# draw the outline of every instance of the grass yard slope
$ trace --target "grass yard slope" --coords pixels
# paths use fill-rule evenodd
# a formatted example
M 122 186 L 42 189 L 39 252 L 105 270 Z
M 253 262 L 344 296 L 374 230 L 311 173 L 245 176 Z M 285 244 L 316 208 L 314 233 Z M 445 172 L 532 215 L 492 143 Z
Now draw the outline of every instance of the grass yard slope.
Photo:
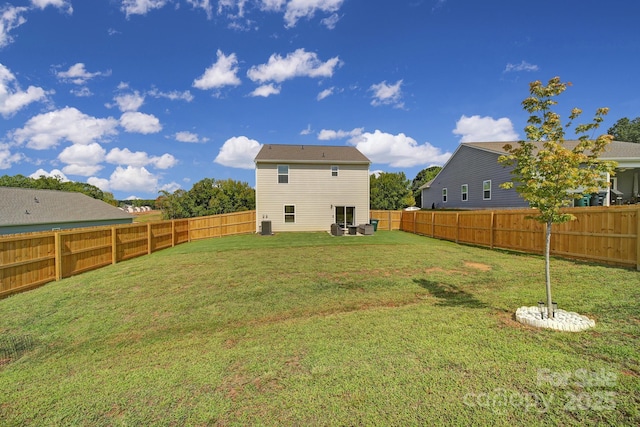
M 543 258 L 464 246 L 399 232 L 377 232 L 374 236 L 333 237 L 325 233 L 283 233 L 272 236 L 247 235 L 193 242 L 57 282 L 0 301 L 0 426 L 78 425 L 82 426 L 389 425 L 640 425 L 640 272 L 552 259 L 553 297 L 564 310 L 580 312 L 596 320 L 596 328 L 578 334 L 529 328 L 514 321 L 514 310 L 544 298 Z

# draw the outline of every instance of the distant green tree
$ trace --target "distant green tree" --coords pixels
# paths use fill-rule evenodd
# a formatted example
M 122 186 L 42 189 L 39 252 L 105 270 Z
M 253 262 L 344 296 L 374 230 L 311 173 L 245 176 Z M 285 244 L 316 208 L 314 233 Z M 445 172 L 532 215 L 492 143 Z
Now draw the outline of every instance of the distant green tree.
M 421 198 L 422 192 L 420 189 L 420 187 L 432 180 L 438 174 L 442 167 L 438 166 L 431 166 L 420 171 L 413 180 L 411 185 L 411 189 L 414 197 L 416 206 L 421 207 Z
M 181 189 L 171 194 L 163 190 L 155 203 L 162 209 L 164 219 L 189 218 L 250 210 L 255 209 L 255 190 L 248 183 L 235 181 L 231 179 L 223 180 L 217 180 L 210 178 L 206 178 L 193 185 L 191 189 L 187 191 Z
M 88 183 L 68 181 L 63 181 L 60 176 L 46 176 L 42 175 L 37 178 L 26 177 L 22 175 L 11 176 L 5 175 L 0 178 L 0 186 L 39 189 L 43 189 L 72 192 L 79 192 L 99 200 L 103 200 L 109 202 L 113 199 L 113 195 L 109 196 L 97 187 Z
M 164 190 L 160 191 L 160 195 L 156 200 L 156 204 L 162 211 L 163 220 L 164 219 L 168 220 L 173 219 L 189 218 L 191 215 L 187 208 L 187 204 L 185 203 L 185 199 L 188 193 L 185 190 L 179 189 L 171 193 Z
M 370 175 L 370 208 L 376 210 L 397 210 L 411 206 L 415 206 L 415 200 L 410 187 L 410 182 L 406 177 L 405 172 L 391 173 L 382 172 L 377 176 L 374 174 Z
M 0 186 L 8 187 L 21 188 L 33 188 L 32 185 L 34 185 L 33 179 L 19 174 L 14 176 L 4 175 L 0 178 Z
M 640 143 L 640 117 L 636 117 L 635 119 L 631 120 L 625 117 L 618 120 L 612 127 L 608 129 L 608 133 L 613 136 L 614 140 L 618 141 Z
M 241 182 L 230 179 L 225 180 L 218 180 L 214 188 L 213 195 L 209 202 L 209 207 L 213 214 L 217 214 L 237 212 L 251 210 L 255 209 L 255 190 L 245 182 Z

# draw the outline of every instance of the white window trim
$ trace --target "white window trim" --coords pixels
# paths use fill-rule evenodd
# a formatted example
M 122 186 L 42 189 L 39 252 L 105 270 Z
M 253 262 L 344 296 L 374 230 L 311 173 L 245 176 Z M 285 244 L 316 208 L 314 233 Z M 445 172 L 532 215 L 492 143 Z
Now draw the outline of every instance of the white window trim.
M 482 184 L 483 196 L 483 200 L 491 200 L 492 194 L 492 181 L 490 180 L 484 180 Z M 487 190 L 485 190 L 485 183 L 488 183 L 489 185 L 489 189 Z M 486 196 L 485 192 L 488 191 L 489 193 L 489 197 L 486 197 Z
M 280 184 L 288 184 L 289 182 L 289 165 L 282 164 L 278 164 L 280 165 L 277 165 L 277 183 Z M 287 171 L 286 175 L 280 173 L 280 167 L 286 167 L 287 169 Z M 280 182 L 280 176 L 285 176 L 287 177 L 287 181 L 286 183 Z
M 446 187 L 442 189 L 442 202 L 445 203 L 447 202 L 448 196 L 448 191 Z
M 468 193 L 468 184 L 462 184 L 461 187 L 461 201 L 466 202 L 469 200 Z M 466 186 L 466 190 L 467 191 L 463 190 Z M 464 197 L 466 194 L 466 198 Z
M 334 177 L 338 177 L 339 175 L 339 166 L 335 165 L 332 165 L 331 168 L 331 176 Z M 334 174 L 335 171 L 335 176 Z
M 296 222 L 296 205 L 294 204 L 285 204 L 287 205 L 283 205 L 283 220 L 285 225 L 288 224 L 295 224 Z M 293 213 L 288 213 L 287 214 L 286 209 L 289 205 L 293 207 Z M 293 222 L 287 222 L 286 219 L 287 216 L 293 216 Z

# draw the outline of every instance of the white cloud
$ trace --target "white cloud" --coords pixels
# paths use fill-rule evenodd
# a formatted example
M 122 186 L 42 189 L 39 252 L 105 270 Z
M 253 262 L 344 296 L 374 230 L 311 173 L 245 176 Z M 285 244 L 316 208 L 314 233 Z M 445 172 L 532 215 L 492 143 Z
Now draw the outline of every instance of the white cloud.
M 504 71 L 505 73 L 510 72 L 518 72 L 522 71 L 529 72 L 538 71 L 539 67 L 536 65 L 530 64 L 523 60 L 520 64 L 516 64 L 508 63 Z
M 167 169 L 172 167 L 177 164 L 177 159 L 171 154 L 166 153 L 159 157 L 155 156 L 151 158 L 151 163 L 158 169 Z
M 368 89 L 374 93 L 371 105 L 376 106 L 387 105 L 391 105 L 395 108 L 404 108 L 404 104 L 402 101 L 402 94 L 401 87 L 404 80 L 400 80 L 393 84 L 389 84 L 385 81 L 378 84 L 374 84 Z
M 62 169 L 67 174 L 86 176 L 90 176 L 95 174 L 103 168 L 98 164 L 103 162 L 105 158 L 106 150 L 97 143 L 89 144 L 74 144 L 66 148 L 58 155 L 58 159 L 67 165 Z
M 331 140 L 349 138 L 353 138 L 362 135 L 364 128 L 356 128 L 350 131 L 338 130 L 332 130 L 322 129 L 318 135 L 318 140 Z
M 100 165 L 87 165 L 71 164 L 73 165 L 68 165 L 63 168 L 63 171 L 67 174 L 71 175 L 90 176 L 95 174 L 104 168 Z
M 218 89 L 227 86 L 237 86 L 241 84 L 241 80 L 237 77 L 238 67 L 238 62 L 235 52 L 227 56 L 219 49 L 217 52 L 217 61 L 213 65 L 206 69 L 202 76 L 194 80 L 193 87 L 204 90 L 211 89 Z
M 395 135 L 382 132 L 377 130 L 373 133 L 367 132 L 358 134 L 357 130 L 353 130 L 349 143 L 353 145 L 374 163 L 383 164 L 388 164 L 393 167 L 411 167 L 421 165 L 425 165 L 444 164 L 452 154 L 448 152 L 443 153 L 439 148 L 433 146 L 427 142 L 423 144 L 419 144 L 413 138 L 409 137 L 402 133 Z
M 48 149 L 57 146 L 60 140 L 66 140 L 75 144 L 87 144 L 105 139 L 117 133 L 118 121 L 112 117 L 101 119 L 89 116 L 72 107 L 65 108 L 38 115 L 31 118 L 23 128 L 15 130 L 12 134 L 13 140 L 19 144 L 26 143 L 28 148 L 39 150 Z
M 131 111 L 123 113 L 120 119 L 120 124 L 127 132 L 134 133 L 148 134 L 160 132 L 162 129 L 159 119 L 153 115 Z
M 250 93 L 250 96 L 256 97 L 260 96 L 262 97 L 266 97 L 279 94 L 281 91 L 281 87 L 273 85 L 274 84 L 265 84 L 267 85 L 262 85 L 260 86 Z
M 334 13 L 328 17 L 321 20 L 321 23 L 327 27 L 329 29 L 335 29 L 335 28 L 337 24 L 340 19 L 340 17 L 338 14 Z
M 120 166 L 118 166 L 111 175 L 109 179 L 109 187 L 114 190 L 121 191 L 141 191 L 146 193 L 155 192 L 158 186 L 158 177 L 152 174 L 146 169 L 143 167 L 139 167 L 127 166 L 126 169 Z
M 222 14 L 226 9 L 232 9 L 237 8 L 238 11 L 237 14 L 232 14 L 231 17 L 233 18 L 240 17 L 244 17 L 244 7 L 247 1 L 248 0 L 218 0 L 218 14 Z
M 28 176 L 31 178 L 37 179 L 41 177 L 42 176 L 55 178 L 56 177 L 60 178 L 61 182 L 68 182 L 70 181 L 63 172 L 58 169 L 53 169 L 49 172 L 48 172 L 43 169 L 38 169 L 38 170 L 30 175 Z
M 8 5 L 4 6 L 0 7 L 0 48 L 4 47 L 13 42 L 13 37 L 9 34 L 13 30 L 26 22 L 26 18 L 24 18 L 23 14 L 29 10 L 25 7 L 15 7 Z
M 287 28 L 294 27 L 299 19 L 304 18 L 309 19 L 313 17 L 317 11 L 326 12 L 324 13 L 332 14 L 338 11 L 345 0 L 290 0 L 286 6 L 286 11 L 284 17 Z M 267 1 L 263 0 L 263 3 L 283 3 L 278 1 Z
M 310 124 L 308 124 L 307 128 L 303 129 L 300 133 L 300 135 L 304 135 L 303 136 L 311 134 L 313 131 Z
M 59 9 L 66 9 L 65 12 L 72 15 L 73 9 L 69 1 L 65 0 L 31 0 L 32 5 L 39 9 L 43 9 L 48 6 L 52 6 Z
M 137 91 L 132 92 L 134 93 L 122 94 L 118 95 L 114 97 L 114 101 L 115 101 L 120 111 L 123 112 L 137 111 L 144 103 L 145 97 Z
M 254 160 L 262 146 L 257 140 L 250 139 L 245 136 L 238 137 L 233 137 L 225 141 L 214 161 L 214 162 L 222 165 L 236 168 L 249 169 L 255 168 Z
M 207 15 L 207 18 L 211 20 L 213 13 L 211 2 L 211 0 L 186 0 L 188 4 L 189 4 L 195 9 L 203 9 Z
M 111 192 L 110 183 L 108 179 L 99 178 L 95 177 L 91 177 L 87 179 L 87 183 L 94 186 L 99 188 L 101 190 L 107 192 Z
M 69 92 L 75 96 L 80 97 L 88 97 L 93 95 L 93 94 L 88 87 L 84 87 L 80 88 L 72 89 Z
M 478 114 L 470 117 L 463 115 L 457 122 L 453 133 L 457 135 L 462 135 L 461 142 L 492 142 L 513 141 L 519 138 L 518 134 L 514 130 L 513 125 L 508 118 L 493 119 L 492 117 L 480 117 Z
M 167 169 L 176 165 L 178 161 L 170 154 L 164 154 L 161 156 L 150 156 L 145 152 L 132 152 L 126 148 L 125 149 L 113 148 L 106 156 L 106 161 L 112 164 L 123 165 L 139 168 L 144 166 L 151 165 L 159 169 Z
M 159 189 L 159 191 L 165 191 L 171 194 L 177 190 L 181 188 L 181 185 L 173 181 L 170 183 L 162 185 Z
M 191 132 L 185 131 L 180 131 L 182 132 L 177 132 L 174 136 L 175 139 L 180 142 L 190 143 L 194 143 L 207 142 L 209 138 L 201 138 L 196 134 Z
M 9 169 L 13 164 L 21 161 L 23 157 L 20 153 L 12 153 L 9 149 L 9 145 L 0 143 L 0 169 Z
M 7 67 L 0 63 L 0 114 L 4 117 L 10 117 L 18 111 L 31 103 L 46 99 L 47 93 L 44 89 L 37 87 L 29 86 L 26 91 L 22 91 L 17 82 L 16 78 Z
M 155 98 L 165 98 L 173 101 L 176 100 L 181 100 L 189 102 L 193 101 L 194 97 L 191 92 L 187 90 L 182 92 L 177 91 L 163 92 L 155 88 L 146 93 Z
M 108 76 L 112 74 L 110 70 L 103 72 L 94 72 L 92 73 L 87 71 L 84 63 L 76 63 L 70 67 L 67 71 L 60 71 L 56 73 L 56 77 L 60 80 L 67 83 L 72 83 L 78 85 L 83 85 L 87 83 L 87 81 L 99 76 Z
M 128 19 L 132 15 L 137 15 L 135 14 L 144 15 L 154 9 L 158 9 L 164 7 L 168 0 L 122 0 L 122 4 L 121 9 L 125 13 Z
M 334 94 L 334 89 L 336 88 L 332 87 L 322 91 L 318 94 L 317 99 L 319 101 L 324 99 Z
M 319 60 L 317 54 L 313 52 L 308 52 L 303 49 L 298 49 L 285 57 L 275 54 L 271 55 L 267 63 L 252 67 L 248 70 L 247 75 L 253 82 L 263 83 L 271 81 L 279 83 L 297 77 L 308 77 L 312 78 L 329 77 L 333 75 L 335 68 L 342 64 L 338 56 L 323 62 Z

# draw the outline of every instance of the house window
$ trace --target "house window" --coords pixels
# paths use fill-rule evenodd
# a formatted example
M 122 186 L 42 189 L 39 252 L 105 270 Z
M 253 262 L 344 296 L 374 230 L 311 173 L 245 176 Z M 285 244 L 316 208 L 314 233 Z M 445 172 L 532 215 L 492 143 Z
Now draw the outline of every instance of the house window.
M 491 180 L 486 180 L 484 181 L 483 182 L 483 200 L 491 200 Z
M 442 202 L 445 203 L 447 202 L 447 188 L 443 188 L 442 191 Z
M 468 201 L 468 186 L 467 184 L 463 184 L 462 186 L 461 184 L 461 200 L 464 201 Z
M 295 205 L 285 205 L 284 208 L 284 222 L 287 223 L 295 223 Z
M 338 175 L 339 167 L 337 166 L 331 166 L 331 173 L 332 177 L 337 177 Z
M 289 166 L 287 165 L 278 165 L 277 170 L 278 168 L 278 183 L 282 184 L 284 183 L 288 183 Z

